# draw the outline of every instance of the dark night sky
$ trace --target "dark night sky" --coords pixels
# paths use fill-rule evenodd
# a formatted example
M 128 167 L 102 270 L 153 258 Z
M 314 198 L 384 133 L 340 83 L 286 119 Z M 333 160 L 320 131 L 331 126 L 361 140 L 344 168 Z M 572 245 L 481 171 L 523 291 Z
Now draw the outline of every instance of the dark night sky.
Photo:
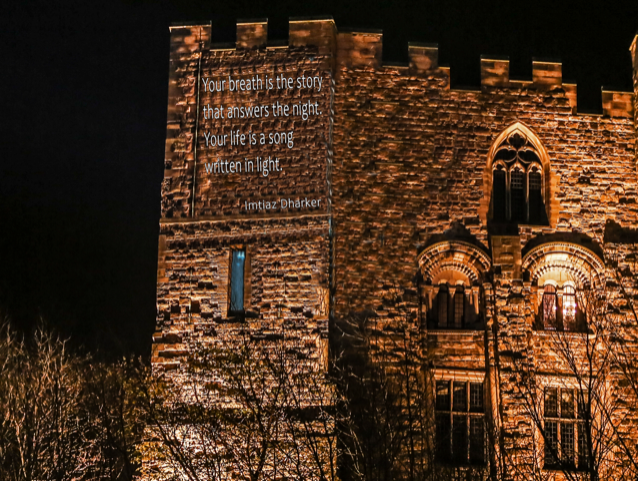
M 169 24 L 176 21 L 213 21 L 213 41 L 235 41 L 235 19 L 269 17 L 270 39 L 286 39 L 289 16 L 332 15 L 339 28 L 372 28 L 384 30 L 384 61 L 407 61 L 407 41 L 437 42 L 440 49 L 440 62 L 451 66 L 452 87 L 479 85 L 479 55 L 509 55 L 511 77 L 531 78 L 531 57 L 562 59 L 564 79 L 578 82 L 579 110 L 600 111 L 600 85 L 631 91 L 631 65 L 628 48 L 638 27 L 638 1 L 579 2 L 558 0 L 514 2 L 442 0 L 400 1 L 219 1 L 179 2 L 157 1 L 3 1 L 0 7 L 0 110 L 2 117 L 0 133 L 0 310 L 20 328 L 29 330 L 40 317 L 75 343 L 115 355 L 130 353 L 149 354 L 154 323 L 157 241 L 166 116 Z

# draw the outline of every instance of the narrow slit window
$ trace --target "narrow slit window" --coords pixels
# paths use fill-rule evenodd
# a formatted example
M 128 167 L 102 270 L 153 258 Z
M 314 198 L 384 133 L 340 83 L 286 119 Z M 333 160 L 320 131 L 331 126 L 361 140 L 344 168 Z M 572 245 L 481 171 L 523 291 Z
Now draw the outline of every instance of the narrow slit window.
M 511 197 L 511 219 L 515 222 L 525 222 L 526 201 L 525 196 L 525 173 L 518 169 L 514 169 L 511 173 L 510 193 Z
M 500 165 L 493 173 L 493 221 L 502 222 L 506 221 L 506 173 Z
M 529 224 L 540 224 L 543 220 L 543 216 L 544 208 L 541 189 L 542 189 L 542 179 L 540 171 L 536 168 L 533 168 L 528 177 L 529 187 Z
M 465 296 L 464 287 L 460 284 L 456 289 L 454 296 L 454 327 L 458 328 L 462 327 L 464 318 Z
M 542 304 L 543 320 L 545 328 L 550 329 L 556 329 L 556 317 L 557 301 L 556 286 L 549 284 L 544 285 L 544 290 Z
M 566 330 L 574 330 L 575 326 L 576 316 L 576 301 L 575 290 L 573 286 L 569 285 L 565 285 L 563 289 L 563 320 Z
M 438 296 L 437 294 L 438 312 L 437 311 L 438 317 L 437 321 L 439 327 L 447 327 L 448 315 L 449 293 L 447 285 L 444 284 L 440 286 Z
M 233 250 L 232 255 L 230 279 L 230 312 L 233 313 L 242 312 L 244 309 L 244 281 L 245 259 L 246 254 L 244 250 Z

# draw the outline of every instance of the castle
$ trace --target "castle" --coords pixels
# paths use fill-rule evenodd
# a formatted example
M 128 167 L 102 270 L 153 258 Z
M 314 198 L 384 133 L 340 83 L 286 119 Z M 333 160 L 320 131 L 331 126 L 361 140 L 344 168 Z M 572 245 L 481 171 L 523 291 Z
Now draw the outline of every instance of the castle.
M 382 33 L 374 31 L 339 32 L 332 19 L 290 19 L 288 43 L 268 42 L 266 20 L 239 21 L 236 45 L 212 45 L 210 24 L 172 26 L 167 133 L 158 260 L 157 322 L 152 361 L 155 368 L 180 375 L 183 359 L 199 341 L 224 347 L 245 330 L 264 342 L 285 338 L 305 347 L 310 356 L 320 360 L 330 355 L 330 337 L 336 321 L 355 315 L 374 318 L 374 327 L 387 345 L 401 323 L 419 343 L 432 411 L 436 463 L 447 466 L 472 466 L 502 475 L 521 465 L 540 476 L 565 475 L 567 464 L 578 474 L 594 464 L 592 442 L 585 434 L 601 400 L 584 397 L 582 382 L 601 377 L 595 365 L 589 376 L 579 373 L 600 351 L 596 336 L 600 329 L 601 292 L 610 299 L 616 332 L 630 354 L 635 352 L 638 326 L 622 296 L 633 297 L 638 219 L 638 35 L 631 45 L 635 92 L 602 91 L 602 115 L 578 113 L 575 84 L 563 83 L 560 62 L 534 61 L 532 80 L 510 80 L 508 59 L 481 57 L 481 86 L 475 90 L 451 89 L 449 69 L 439 64 L 435 45 L 409 44 L 409 65 L 382 64 Z M 608 415 L 610 426 L 630 439 L 638 426 L 636 405 L 629 402 Z M 599 462 L 629 473 L 636 441 Z M 538 403 L 524 398 L 531 377 Z M 399 308 L 387 299 L 408 300 Z M 614 370 L 604 383 L 621 378 Z M 510 456 L 499 468 L 499 457 Z

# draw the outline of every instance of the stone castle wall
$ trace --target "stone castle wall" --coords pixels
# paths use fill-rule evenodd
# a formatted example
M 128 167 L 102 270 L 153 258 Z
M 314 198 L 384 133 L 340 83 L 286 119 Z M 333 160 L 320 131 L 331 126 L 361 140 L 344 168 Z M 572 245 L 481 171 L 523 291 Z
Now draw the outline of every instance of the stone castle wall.
M 535 61 L 530 81 L 510 80 L 507 59 L 481 58 L 481 87 L 471 91 L 451 88 L 449 68 L 438 65 L 438 49 L 433 45 L 410 44 L 408 65 L 383 65 L 381 32 L 338 32 L 333 20 L 291 20 L 288 46 L 268 43 L 266 21 L 239 22 L 236 46 L 210 45 L 210 25 L 172 27 L 168 119 L 158 271 L 158 318 L 153 351 L 154 368 L 184 376 L 184 359 L 200 342 L 224 348 L 245 334 L 267 343 L 287 339 L 312 359 L 325 360 L 334 320 L 367 315 L 382 338 L 378 345 L 393 346 L 392 337 L 402 328 L 423 338 L 423 367 L 443 379 L 484 379 L 489 422 L 503 435 L 490 460 L 493 473 L 499 448 L 533 469 L 525 441 L 537 435 L 520 394 L 520 364 L 549 376 L 569 376 L 569 368 L 560 363 L 549 335 L 533 328 L 538 309 L 538 287 L 529 278 L 534 265 L 527 254 L 540 245 L 558 246 L 545 254 L 569 259 L 554 268 L 581 269 L 589 255 L 606 265 L 599 274 L 620 299 L 615 273 L 621 271 L 629 286 L 633 286 L 636 236 L 629 232 L 638 225 L 637 120 L 638 65 L 635 40 L 632 46 L 635 93 L 602 91 L 603 114 L 580 114 L 576 102 L 576 84 L 563 83 L 560 63 Z M 234 122 L 206 119 L 201 109 L 220 102 L 221 96 L 201 90 L 201 78 L 275 73 L 321 75 L 330 87 L 314 98 L 301 92 L 277 94 L 281 103 L 317 100 L 326 114 L 302 124 L 290 119 L 260 119 L 250 125 L 256 131 L 297 129 L 294 148 L 207 151 L 202 133 L 213 126 L 229 131 Z M 547 225 L 518 225 L 501 231 L 489 223 L 492 186 L 491 151 L 504 132 L 517 126 L 532 134 L 542 153 Z M 422 252 L 437 242 L 455 242 L 450 254 L 459 264 L 483 254 L 490 264 L 473 281 L 483 318 L 480 329 L 459 331 L 427 329 L 430 286 Z M 219 155 L 239 159 L 245 154 L 287 157 L 286 175 L 272 177 L 231 175 L 212 177 L 204 167 Z M 255 214 L 242 209 L 242 199 L 256 197 L 267 200 L 290 194 L 322 198 L 321 208 Z M 245 317 L 239 318 L 228 313 L 230 255 L 238 247 L 246 250 Z M 627 320 L 623 332 L 635 353 L 636 324 Z M 618 252 L 620 269 L 606 261 L 605 250 Z M 630 430 L 638 425 L 630 406 L 623 408 Z M 585 247 L 582 260 L 578 251 L 562 245 Z

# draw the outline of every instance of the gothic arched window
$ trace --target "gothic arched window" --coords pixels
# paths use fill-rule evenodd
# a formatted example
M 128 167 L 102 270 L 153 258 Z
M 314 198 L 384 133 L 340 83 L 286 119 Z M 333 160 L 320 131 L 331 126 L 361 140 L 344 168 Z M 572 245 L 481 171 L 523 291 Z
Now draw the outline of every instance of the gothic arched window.
M 527 139 L 522 131 L 514 130 L 495 148 L 492 166 L 492 180 L 491 221 L 499 223 L 509 222 L 516 224 L 548 224 L 548 218 L 545 206 L 543 170 L 538 152 L 532 142 Z

